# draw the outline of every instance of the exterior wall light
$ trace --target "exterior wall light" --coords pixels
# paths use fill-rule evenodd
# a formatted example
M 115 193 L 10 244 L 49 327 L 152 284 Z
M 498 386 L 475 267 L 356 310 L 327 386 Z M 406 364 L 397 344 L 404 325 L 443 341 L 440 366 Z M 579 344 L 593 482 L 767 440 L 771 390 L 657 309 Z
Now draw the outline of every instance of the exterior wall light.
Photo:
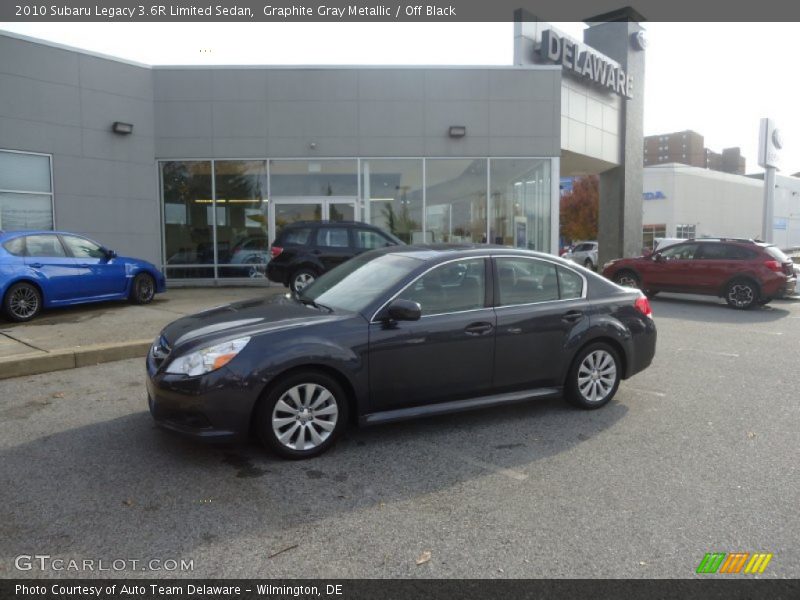
M 132 133 L 133 129 L 133 124 L 121 122 L 114 122 L 112 126 L 112 132 L 122 135 L 128 135 Z
M 449 137 L 454 138 L 461 138 L 465 137 L 466 133 L 466 126 L 449 126 Z

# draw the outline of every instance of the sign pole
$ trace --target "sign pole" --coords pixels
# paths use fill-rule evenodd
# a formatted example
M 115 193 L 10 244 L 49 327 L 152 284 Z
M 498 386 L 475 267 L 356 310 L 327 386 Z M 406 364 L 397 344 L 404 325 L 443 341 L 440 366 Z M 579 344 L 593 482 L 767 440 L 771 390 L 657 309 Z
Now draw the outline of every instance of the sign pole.
M 762 238 L 763 242 L 772 243 L 773 241 L 774 211 L 774 200 L 776 173 L 775 167 L 766 167 L 764 179 L 764 202 L 763 211 Z

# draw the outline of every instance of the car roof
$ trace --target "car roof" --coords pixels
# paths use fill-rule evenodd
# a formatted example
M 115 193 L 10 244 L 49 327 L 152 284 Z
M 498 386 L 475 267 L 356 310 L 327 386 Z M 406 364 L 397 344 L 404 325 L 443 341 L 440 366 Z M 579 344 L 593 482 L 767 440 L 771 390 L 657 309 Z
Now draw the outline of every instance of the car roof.
M 341 220 L 337 221 L 331 220 L 305 220 L 301 221 L 296 221 L 285 225 L 284 229 L 301 226 L 305 227 L 322 225 L 327 226 L 335 225 L 342 226 L 357 226 L 375 229 L 379 229 L 378 227 L 371 224 L 359 221 L 353 221 Z
M 427 244 L 400 246 L 394 246 L 373 250 L 373 252 L 385 254 L 408 256 L 426 261 L 431 260 L 474 256 L 497 255 L 508 255 L 537 258 L 542 258 L 574 267 L 574 263 L 570 263 L 552 254 L 504 246 L 480 243 L 464 244 L 441 244 Z
M 42 230 L 18 230 L 14 231 L 0 231 L 0 239 L 7 239 L 20 236 L 39 235 L 70 235 L 82 237 L 87 237 L 82 234 L 64 231 Z

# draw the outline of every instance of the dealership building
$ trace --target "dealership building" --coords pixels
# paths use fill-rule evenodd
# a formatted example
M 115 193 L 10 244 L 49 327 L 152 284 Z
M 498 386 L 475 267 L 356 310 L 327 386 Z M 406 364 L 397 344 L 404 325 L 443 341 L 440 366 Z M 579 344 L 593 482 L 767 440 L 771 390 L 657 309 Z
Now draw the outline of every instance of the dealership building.
M 645 46 L 638 15 L 630 11 L 604 15 L 590 23 L 579 43 L 523 11 L 515 12 L 513 65 L 493 67 L 168 67 L 141 65 L 0 31 L 0 230 L 53 229 L 84 233 L 122 254 L 143 257 L 162 267 L 170 281 L 218 282 L 260 274 L 270 245 L 284 224 L 301 219 L 357 220 L 379 225 L 408 242 L 489 242 L 550 252 L 557 251 L 559 178 L 599 173 L 601 180 L 600 244 L 607 257 L 636 254 L 642 246 L 642 125 Z

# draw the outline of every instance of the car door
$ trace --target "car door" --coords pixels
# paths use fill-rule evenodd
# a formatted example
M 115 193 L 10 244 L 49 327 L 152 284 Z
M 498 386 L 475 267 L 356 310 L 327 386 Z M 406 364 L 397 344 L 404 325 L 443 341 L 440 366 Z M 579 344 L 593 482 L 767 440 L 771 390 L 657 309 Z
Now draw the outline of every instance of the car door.
M 81 282 L 85 272 L 80 269 L 75 259 L 68 255 L 59 238 L 56 234 L 35 234 L 25 236 L 25 244 L 24 259 L 26 266 L 36 273 L 40 278 L 47 302 L 64 302 L 76 299 L 81 297 Z
M 438 265 L 421 275 L 398 294 L 397 298 L 418 302 L 422 308 L 422 316 L 418 321 L 374 322 L 370 323 L 369 360 L 370 399 L 374 410 L 388 410 L 486 395 L 491 391 L 496 316 L 486 301 L 488 258 L 462 258 Z
M 653 288 L 659 290 L 690 292 L 697 291 L 697 284 L 696 275 L 693 270 L 693 263 L 699 244 L 692 242 L 672 245 L 653 255 L 653 260 L 646 270 L 642 272 L 642 287 L 646 289 Z
M 352 246 L 349 234 L 348 228 L 343 226 L 323 226 L 318 228 L 316 245 L 313 252 L 323 265 L 326 271 L 331 269 L 341 264 L 353 256 L 355 252 Z
M 82 297 L 91 298 L 124 294 L 127 290 L 126 266 L 119 258 L 110 258 L 105 251 L 99 244 L 81 236 L 69 235 L 62 235 L 61 237 L 66 247 L 78 263 L 78 267 L 86 272 L 86 277 L 81 278 L 81 285 Z
M 517 391 L 547 387 L 560 386 L 568 356 L 568 341 L 575 333 L 575 329 L 587 326 L 589 317 L 586 311 L 585 279 L 577 272 L 546 260 L 526 257 L 496 257 L 494 261 L 495 269 L 495 309 L 497 316 L 497 329 L 495 347 L 493 387 L 499 392 Z

